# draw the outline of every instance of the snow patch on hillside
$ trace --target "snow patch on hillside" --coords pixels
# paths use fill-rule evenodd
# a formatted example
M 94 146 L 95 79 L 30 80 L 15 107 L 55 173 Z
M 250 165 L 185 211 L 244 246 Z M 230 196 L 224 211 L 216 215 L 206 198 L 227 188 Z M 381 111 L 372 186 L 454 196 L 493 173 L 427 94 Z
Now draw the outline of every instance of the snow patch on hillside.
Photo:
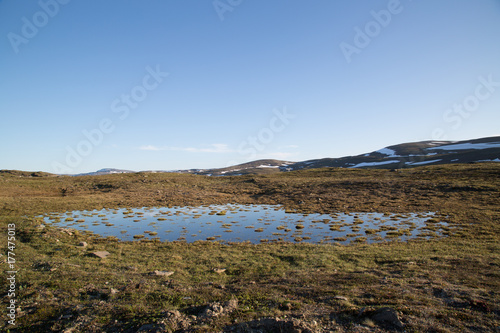
M 388 148 L 384 148 L 374 152 L 389 156 L 390 157 L 396 157 L 400 156 L 393 150 Z
M 429 150 L 463 150 L 478 149 L 499 148 L 500 148 L 500 142 L 495 142 L 493 143 L 463 143 L 459 144 L 445 145 L 437 147 L 433 147 L 427 149 Z
M 398 160 L 393 160 L 389 161 L 373 162 L 363 162 L 349 168 L 352 168 L 367 167 L 383 165 L 388 164 L 397 163 L 401 162 Z
M 495 158 L 497 159 L 483 160 L 479 160 L 476 162 L 500 162 L 500 158 Z
M 433 160 L 417 162 L 408 162 L 405 164 L 414 166 L 417 165 L 422 165 L 429 164 L 441 161 L 441 159 L 436 159 L 438 160 Z

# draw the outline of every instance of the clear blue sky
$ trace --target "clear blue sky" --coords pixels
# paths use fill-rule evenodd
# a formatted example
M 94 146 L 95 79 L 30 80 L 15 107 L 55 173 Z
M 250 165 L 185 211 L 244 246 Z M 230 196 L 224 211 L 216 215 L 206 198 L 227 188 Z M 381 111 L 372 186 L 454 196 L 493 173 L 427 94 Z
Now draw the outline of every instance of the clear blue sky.
M 136 170 L 161 170 L 220 167 L 261 158 L 274 158 L 294 161 L 365 153 L 396 143 L 435 139 L 458 140 L 500 135 L 500 0 L 406 0 L 308 1 L 298 0 L 142 1 L 52 0 L 30 1 L 0 0 L 0 169 L 77 173 L 108 167 Z

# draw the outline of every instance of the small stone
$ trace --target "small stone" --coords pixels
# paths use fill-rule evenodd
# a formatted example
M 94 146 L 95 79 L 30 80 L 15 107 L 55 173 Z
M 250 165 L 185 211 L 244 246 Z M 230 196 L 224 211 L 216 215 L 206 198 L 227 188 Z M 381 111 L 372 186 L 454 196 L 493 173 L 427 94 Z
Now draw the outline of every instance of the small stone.
M 175 273 L 172 271 L 161 271 L 155 270 L 155 271 L 151 273 L 152 275 L 163 276 L 167 277 L 172 275 Z
M 177 310 L 170 310 L 163 313 L 162 314 L 165 318 L 174 319 L 178 319 L 182 317 L 182 314 Z
M 119 291 L 118 289 L 112 288 L 110 290 L 110 294 L 113 295 L 117 294 Z
M 86 247 L 89 245 L 85 242 L 80 242 L 78 245 L 78 246 L 82 247 Z
M 65 233 L 71 236 L 72 235 L 74 234 L 69 230 L 71 229 L 64 228 L 60 228 L 59 231 L 63 233 Z
M 384 307 L 377 310 L 371 318 L 376 322 L 380 324 L 388 324 L 398 328 L 403 328 L 403 325 L 398 316 L 397 312 L 393 309 L 388 307 Z
M 200 316 L 203 318 L 211 318 L 229 314 L 235 311 L 238 307 L 238 301 L 236 298 L 232 298 L 232 299 L 228 301 L 223 304 L 219 303 L 218 302 L 209 304 L 205 309 Z
M 334 299 L 338 300 L 347 301 L 348 301 L 348 298 L 343 296 L 334 296 Z
M 105 258 L 111 254 L 107 251 L 94 251 L 96 252 L 92 252 L 91 254 L 96 257 L 101 258 Z
M 221 274 L 225 272 L 227 270 L 224 268 L 214 268 L 213 271 L 219 274 Z
M 238 301 L 236 298 L 232 298 L 232 299 L 224 303 L 225 312 L 229 312 L 228 313 L 235 311 L 238 307 Z

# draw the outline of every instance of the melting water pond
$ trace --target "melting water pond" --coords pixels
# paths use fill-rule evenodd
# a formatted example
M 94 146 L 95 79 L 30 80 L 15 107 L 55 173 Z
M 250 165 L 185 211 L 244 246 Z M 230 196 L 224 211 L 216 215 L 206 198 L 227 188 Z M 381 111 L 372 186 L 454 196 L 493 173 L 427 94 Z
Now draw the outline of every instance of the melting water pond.
M 282 206 L 260 205 L 245 205 L 230 204 L 195 207 L 104 209 L 99 211 L 74 211 L 61 214 L 51 213 L 43 216 L 45 223 L 60 227 L 92 232 L 103 237 L 113 236 L 124 241 L 144 239 L 156 239 L 162 241 L 181 241 L 192 242 L 202 240 L 212 240 L 222 242 L 244 242 L 259 243 L 283 241 L 290 242 L 330 243 L 335 242 L 346 244 L 353 242 L 365 242 L 370 243 L 391 240 L 406 240 L 417 237 L 426 238 L 442 235 L 442 231 L 446 229 L 447 223 L 439 221 L 434 212 L 405 214 L 361 213 L 304 214 L 284 210 Z

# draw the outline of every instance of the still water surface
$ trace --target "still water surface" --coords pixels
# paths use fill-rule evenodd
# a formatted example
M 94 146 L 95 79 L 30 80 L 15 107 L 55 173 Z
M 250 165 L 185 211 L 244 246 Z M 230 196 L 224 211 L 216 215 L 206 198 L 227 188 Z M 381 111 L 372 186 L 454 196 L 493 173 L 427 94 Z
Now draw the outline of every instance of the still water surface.
M 215 240 L 223 242 L 238 242 L 247 241 L 255 243 L 280 241 L 321 243 L 328 242 L 336 242 L 347 244 L 353 241 L 365 241 L 369 243 L 395 239 L 406 240 L 419 236 L 428 223 L 434 216 L 434 212 L 405 214 L 364 213 L 306 214 L 285 211 L 282 206 L 260 205 L 245 205 L 230 204 L 195 207 L 105 209 L 98 211 L 74 211 L 61 214 L 53 213 L 44 216 L 45 222 L 60 227 L 90 231 L 103 237 L 114 236 L 123 241 L 154 238 L 164 241 L 181 241 L 192 242 L 200 240 Z M 432 226 L 447 226 L 442 222 L 436 223 L 435 218 Z M 439 229 L 436 234 L 440 235 Z

